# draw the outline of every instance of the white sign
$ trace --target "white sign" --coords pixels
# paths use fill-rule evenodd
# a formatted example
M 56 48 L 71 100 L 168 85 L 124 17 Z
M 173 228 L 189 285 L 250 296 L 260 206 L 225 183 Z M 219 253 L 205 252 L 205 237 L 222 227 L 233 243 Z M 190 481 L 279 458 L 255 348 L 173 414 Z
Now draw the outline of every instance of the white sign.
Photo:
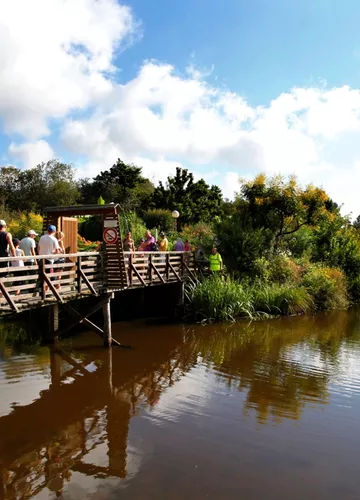
M 117 225 L 117 221 L 115 220 L 104 220 L 104 225 L 105 229 L 107 227 L 115 227 L 116 229 Z

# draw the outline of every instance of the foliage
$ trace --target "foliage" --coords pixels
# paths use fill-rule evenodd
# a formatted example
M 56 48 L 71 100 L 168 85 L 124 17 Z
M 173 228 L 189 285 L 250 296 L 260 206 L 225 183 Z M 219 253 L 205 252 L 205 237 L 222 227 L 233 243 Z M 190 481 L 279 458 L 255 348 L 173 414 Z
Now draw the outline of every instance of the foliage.
M 46 207 L 55 206 L 67 206 L 76 204 L 79 195 L 75 175 L 74 168 L 70 165 L 64 164 L 55 159 L 46 163 L 42 163 L 33 168 L 26 170 L 21 170 L 14 167 L 2 167 L 0 170 L 0 200 L 4 208 L 9 210 L 30 211 L 42 212 Z
M 270 285 L 265 285 L 261 283 L 253 289 L 253 304 L 254 308 L 257 312 L 261 312 L 278 315 L 278 314 L 283 315 L 302 314 L 308 312 L 314 308 L 313 300 L 306 288 L 292 284 L 284 284 L 274 283 Z
M 360 233 L 348 222 L 347 218 L 342 217 L 338 217 L 333 223 L 324 223 L 314 230 L 315 246 L 312 259 L 316 262 L 323 262 L 332 267 L 338 267 L 342 269 L 348 277 L 353 278 L 357 277 L 360 273 Z
M 197 321 L 233 321 L 237 318 L 244 316 L 252 317 L 254 314 L 251 292 L 248 288 L 243 287 L 240 283 L 229 278 L 223 279 L 217 276 L 213 276 L 201 282 L 193 283 L 187 286 L 186 291 L 187 304 L 186 307 L 186 315 L 189 319 Z
M 177 168 L 176 173 L 174 177 L 168 177 L 166 185 L 160 182 L 158 187 L 155 188 L 153 199 L 153 203 L 156 208 L 160 208 L 172 211 L 175 209 L 179 211 L 180 215 L 179 223 L 181 228 L 182 226 L 197 223 L 201 221 L 210 223 L 214 221 L 214 218 L 222 214 L 222 207 L 223 203 L 221 191 L 217 186 L 210 186 L 202 179 L 196 182 L 194 180 L 193 174 L 186 169 Z
M 142 238 L 144 238 L 146 230 L 147 229 L 142 219 L 134 212 L 128 212 L 123 214 L 120 218 L 121 224 L 122 237 L 124 237 L 127 231 L 132 231 L 132 236 L 135 242 L 135 245 L 138 246 Z
M 246 281 L 242 282 L 226 277 L 212 276 L 200 282 L 192 283 L 186 287 L 186 318 L 196 321 L 233 321 L 238 318 L 243 317 L 253 318 L 265 315 L 282 315 L 299 314 L 311 311 L 314 307 L 313 299 L 305 287 L 292 284 L 268 284 L 261 282 L 251 285 Z
M 245 211 L 250 215 L 254 228 L 262 227 L 271 230 L 273 235 L 273 244 L 276 249 L 283 238 L 298 231 L 303 226 L 314 226 L 324 219 L 332 220 L 338 212 L 337 206 L 322 189 L 309 185 L 304 189 L 298 184 L 296 179 L 293 175 L 286 180 L 280 176 L 275 176 L 269 179 L 264 174 L 260 174 L 252 181 L 241 181 L 240 195 L 238 197 L 238 207 L 241 211 Z
M 275 283 L 296 283 L 300 281 L 301 277 L 301 268 L 295 262 L 285 255 L 276 255 L 268 260 L 264 257 L 256 259 L 254 263 L 254 274 L 264 282 Z
M 349 306 L 348 297 L 347 284 L 346 277 L 341 270 L 327 267 L 319 264 L 310 265 L 305 269 L 302 283 L 313 298 L 316 310 L 322 310 L 341 309 Z
M 189 240 L 192 247 L 200 247 L 204 249 L 205 253 L 210 253 L 211 249 L 216 243 L 216 236 L 212 228 L 209 224 L 202 222 L 193 225 L 189 225 L 184 227 L 181 233 L 181 237 L 183 241 Z
M 125 163 L 119 158 L 116 163 L 108 170 L 104 170 L 91 181 L 88 179 L 83 179 L 79 184 L 81 199 L 84 203 L 96 203 L 100 196 L 108 203 L 120 203 L 124 210 L 142 209 L 149 201 L 149 199 L 152 195 L 154 188 L 150 181 L 142 176 L 142 169 L 134 165 L 130 165 Z
M 87 252 L 96 251 L 100 245 L 100 241 L 93 241 L 87 240 L 79 235 L 78 236 L 77 240 L 78 244 L 78 251 L 81 252 Z
M 43 217 L 39 214 L 31 212 L 28 213 L 24 212 L 11 212 L 2 210 L 0 214 L 2 219 L 5 219 L 9 231 L 13 237 L 21 239 L 26 236 L 28 231 L 31 229 L 35 230 L 35 232 L 41 235 L 43 230 Z
M 162 209 L 151 209 L 143 213 L 142 218 L 146 224 L 147 228 L 152 229 L 156 228 L 160 231 L 164 231 L 166 233 L 170 233 L 173 229 L 174 221 L 171 214 L 171 211 Z
M 235 215 L 228 217 L 221 222 L 215 225 L 215 230 L 219 244 L 223 259 L 227 267 L 242 274 L 252 274 L 255 261 L 266 253 L 270 243 L 271 235 L 265 228 L 254 228 L 249 217 L 236 213 Z
M 78 228 L 78 234 L 86 240 L 94 242 L 102 240 L 102 219 L 100 215 L 91 216 L 86 218 L 79 223 Z

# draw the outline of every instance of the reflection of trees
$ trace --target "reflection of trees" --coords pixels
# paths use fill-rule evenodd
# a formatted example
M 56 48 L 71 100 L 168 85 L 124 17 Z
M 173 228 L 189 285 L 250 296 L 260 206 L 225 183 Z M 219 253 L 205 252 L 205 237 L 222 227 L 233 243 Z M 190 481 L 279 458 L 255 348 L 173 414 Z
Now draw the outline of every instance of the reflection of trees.
M 209 366 L 214 366 L 220 377 L 228 386 L 247 391 L 245 410 L 256 409 L 259 420 L 265 420 L 271 415 L 276 419 L 285 417 L 298 419 L 303 406 L 309 401 L 326 402 L 329 377 L 333 374 L 342 347 L 360 336 L 359 313 L 339 312 L 324 315 L 295 318 L 286 318 L 280 321 L 260 322 L 248 325 L 240 323 L 226 327 L 217 326 L 204 335 L 193 329 L 188 332 L 186 341 L 193 344 L 193 348 Z M 300 361 L 304 356 L 304 346 L 325 363 L 321 370 L 311 370 Z
M 326 403 L 329 378 L 333 376 L 344 348 L 360 338 L 360 313 L 338 312 L 314 317 L 288 318 L 276 321 L 247 324 L 241 323 L 229 326 L 190 327 L 182 330 L 178 326 L 172 329 L 166 337 L 154 338 L 151 348 L 137 339 L 137 348 L 132 351 L 95 349 L 51 353 L 41 348 L 34 355 L 37 363 L 51 378 L 50 387 L 31 405 L 14 408 L 10 414 L 0 418 L 0 498 L 30 498 L 46 487 L 59 495 L 74 471 L 101 478 L 111 476 L 125 478 L 127 474 L 127 447 L 130 418 L 144 405 L 154 406 L 165 391 L 200 362 L 214 371 L 219 381 L 230 388 L 245 392 L 244 412 L 255 410 L 260 421 L 268 419 L 299 418 L 303 407 L 309 401 Z M 107 447 L 108 462 L 104 465 L 90 462 L 91 453 L 100 445 Z M 315 357 L 322 366 L 317 370 L 308 368 L 306 357 L 313 368 Z M 14 375 L 13 368 L 6 370 L 5 377 Z

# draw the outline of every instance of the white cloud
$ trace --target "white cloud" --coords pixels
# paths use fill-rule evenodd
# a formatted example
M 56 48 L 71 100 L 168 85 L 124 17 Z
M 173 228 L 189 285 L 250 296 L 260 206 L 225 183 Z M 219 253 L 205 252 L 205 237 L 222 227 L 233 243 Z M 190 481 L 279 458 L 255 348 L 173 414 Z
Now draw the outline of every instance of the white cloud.
M 21 163 L 25 168 L 30 168 L 54 158 L 55 154 L 53 150 L 47 142 L 43 140 L 40 140 L 33 143 L 23 143 L 18 145 L 12 142 L 9 147 L 9 153 L 12 158 L 16 161 Z
M 0 55 L 0 112 L 6 132 L 16 132 L 24 135 L 28 138 L 34 139 L 49 133 L 48 118 L 61 118 L 73 109 L 82 109 L 102 99 L 112 88 L 112 81 L 108 75 L 115 69 L 112 64 L 113 57 L 115 50 L 135 33 L 136 27 L 130 8 L 119 5 L 116 0 L 1 0 L 0 5 L 0 44 L 2 48 Z
M 331 89 L 323 85 L 316 88 L 295 88 L 281 94 L 264 107 L 251 106 L 241 95 L 208 83 L 205 74 L 190 64 L 183 75 L 170 65 L 154 61 L 145 62 L 136 77 L 124 84 L 117 83 L 114 58 L 119 48 L 138 32 L 131 10 L 113 0 L 33 0 L 4 0 L 0 5 L 0 44 L 8 49 L 0 54 L 0 115 L 3 120 L 5 132 L 15 132 L 24 136 L 25 145 L 10 145 L 9 154 L 29 165 L 33 160 L 47 159 L 50 149 L 46 142 L 38 140 L 50 134 L 49 120 L 60 120 L 62 144 L 77 158 L 81 158 L 80 175 L 93 176 L 110 166 L 118 158 L 144 166 L 144 174 L 155 180 L 162 180 L 178 166 L 187 165 L 196 173 L 221 186 L 228 197 L 237 189 L 237 175 L 249 177 L 262 170 L 268 173 L 297 174 L 301 182 L 322 184 L 338 203 L 345 202 L 346 210 L 360 211 L 357 188 L 353 180 L 359 178 L 360 138 L 360 91 L 347 86 Z M 76 109 L 86 110 L 86 118 L 75 119 L 71 112 Z

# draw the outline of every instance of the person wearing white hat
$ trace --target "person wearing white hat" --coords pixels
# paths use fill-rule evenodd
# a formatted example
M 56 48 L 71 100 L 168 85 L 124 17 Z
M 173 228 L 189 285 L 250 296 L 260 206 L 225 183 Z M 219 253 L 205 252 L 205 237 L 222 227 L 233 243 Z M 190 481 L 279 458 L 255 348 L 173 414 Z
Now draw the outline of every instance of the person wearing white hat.
M 35 236 L 36 238 L 37 234 L 34 230 L 30 229 L 27 234 L 27 237 L 23 238 L 20 243 L 20 249 L 23 250 L 25 256 L 35 256 L 36 255 L 35 250 L 36 245 L 35 240 Z M 34 259 L 26 259 L 25 262 L 25 266 L 30 266 L 34 264 Z

